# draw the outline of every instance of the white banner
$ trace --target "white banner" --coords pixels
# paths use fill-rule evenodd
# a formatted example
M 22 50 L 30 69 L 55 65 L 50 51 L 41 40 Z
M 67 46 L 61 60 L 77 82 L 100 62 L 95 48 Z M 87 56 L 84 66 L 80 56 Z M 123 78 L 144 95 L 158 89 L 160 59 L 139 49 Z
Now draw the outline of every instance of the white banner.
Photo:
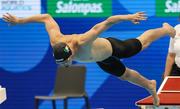
M 10 13 L 19 17 L 25 17 L 30 16 L 36 14 L 40 14 L 41 12 L 41 0 L 0 0 L 0 16 L 2 19 L 2 15 L 6 13 Z

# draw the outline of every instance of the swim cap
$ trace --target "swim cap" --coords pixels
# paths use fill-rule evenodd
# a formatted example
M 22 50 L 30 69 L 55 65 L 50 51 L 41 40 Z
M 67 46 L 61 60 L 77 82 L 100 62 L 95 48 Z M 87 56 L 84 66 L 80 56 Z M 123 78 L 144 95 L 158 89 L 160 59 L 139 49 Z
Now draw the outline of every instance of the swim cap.
M 57 64 L 58 64 L 65 61 L 66 60 L 72 55 L 72 52 L 70 48 L 66 43 L 62 42 L 58 43 L 53 46 L 53 54 Z

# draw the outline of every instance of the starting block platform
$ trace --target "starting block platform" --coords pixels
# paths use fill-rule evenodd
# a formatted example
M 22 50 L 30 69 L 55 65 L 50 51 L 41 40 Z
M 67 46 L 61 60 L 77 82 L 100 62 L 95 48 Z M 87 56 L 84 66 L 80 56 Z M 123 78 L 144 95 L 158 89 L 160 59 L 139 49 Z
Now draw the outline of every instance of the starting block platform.
M 136 105 L 141 109 L 180 109 L 180 76 L 169 76 L 165 78 L 157 92 L 158 95 L 160 100 L 160 106 L 158 107 L 154 107 L 153 104 L 153 100 L 152 96 L 149 96 L 136 102 Z

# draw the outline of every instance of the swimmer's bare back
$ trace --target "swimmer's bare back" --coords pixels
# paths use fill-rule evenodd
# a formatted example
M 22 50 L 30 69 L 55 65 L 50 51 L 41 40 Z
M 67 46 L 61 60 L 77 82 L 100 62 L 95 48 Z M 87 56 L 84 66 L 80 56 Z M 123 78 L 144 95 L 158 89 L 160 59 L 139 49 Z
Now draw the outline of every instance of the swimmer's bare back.
M 78 39 L 78 41 L 74 41 L 66 40 L 66 37 L 67 35 L 62 34 L 61 30 L 59 26 L 53 18 L 48 14 L 40 14 L 32 16 L 25 18 L 19 18 L 15 16 L 8 13 L 3 15 L 3 19 L 7 22 L 11 24 L 19 24 L 33 22 L 37 22 L 44 23 L 50 38 L 50 42 L 52 46 L 60 42 L 63 42 L 67 44 L 70 48 L 72 52 L 72 55 L 66 60 L 78 59 L 76 60 L 83 61 L 91 61 L 89 62 L 96 61 L 100 61 L 111 55 L 112 51 L 110 47 L 110 43 L 105 39 L 98 38 L 99 35 L 103 32 L 108 29 L 115 24 L 120 22 L 123 21 L 130 21 L 135 24 L 139 24 L 140 21 L 145 20 L 147 19 L 146 14 L 143 12 L 138 12 L 134 14 L 122 15 L 117 15 L 111 16 L 105 20 L 99 23 L 98 23 L 89 30 L 87 32 L 83 33 L 80 36 L 82 37 L 74 37 L 77 35 L 68 35 L 74 38 Z M 82 45 L 86 45 L 84 49 Z M 81 58 L 80 54 L 81 55 L 84 54 Z

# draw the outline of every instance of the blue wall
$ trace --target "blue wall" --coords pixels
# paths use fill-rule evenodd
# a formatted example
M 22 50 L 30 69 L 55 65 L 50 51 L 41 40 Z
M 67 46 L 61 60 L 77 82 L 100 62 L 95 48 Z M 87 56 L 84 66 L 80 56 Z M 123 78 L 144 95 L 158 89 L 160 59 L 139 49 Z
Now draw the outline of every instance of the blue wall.
M 56 67 L 52 55 L 52 50 L 49 43 L 49 39 L 43 24 L 33 23 L 22 25 L 13 26 L 9 27 L 6 23 L 0 20 L 0 84 L 7 88 L 7 92 L 8 100 L 0 106 L 0 108 L 5 109 L 34 109 L 34 103 L 33 99 L 35 95 L 49 95 L 52 91 L 54 82 Z M 94 109 L 98 107 L 102 107 L 106 109 L 136 109 L 135 102 L 140 99 L 149 95 L 144 89 L 136 86 L 124 81 L 120 81 L 120 80 L 110 75 L 105 73 L 94 63 L 87 63 L 86 65 L 88 69 L 87 76 L 86 88 L 89 95 L 91 104 Z M 167 22 L 174 26 L 178 23 L 177 17 L 155 17 L 155 0 L 144 1 L 140 0 L 113 0 L 113 14 L 124 14 L 133 13 L 139 11 L 145 11 L 148 15 L 148 20 L 143 22 L 138 25 L 134 25 L 129 22 L 120 23 L 114 26 L 106 32 L 102 33 L 101 37 L 106 37 L 111 36 L 116 38 L 121 39 L 135 38 L 148 29 L 160 27 L 163 22 Z M 135 56 L 124 60 L 123 61 L 127 66 L 140 72 L 141 74 L 150 79 L 156 79 L 159 87 L 161 81 L 161 77 L 164 70 L 164 67 L 166 55 L 168 49 L 169 37 L 164 37 L 159 40 L 154 42 L 151 46 L 142 52 Z M 80 33 L 84 32 L 88 30 L 94 25 L 99 22 L 106 18 L 55 18 L 64 34 Z M 80 109 L 84 108 L 84 102 L 81 100 L 70 100 L 70 109 Z M 41 103 L 40 109 L 50 109 L 51 106 L 50 102 L 46 101 Z M 46 13 L 46 0 L 42 0 L 42 13 Z M 62 108 L 62 102 L 58 101 L 58 109 Z

